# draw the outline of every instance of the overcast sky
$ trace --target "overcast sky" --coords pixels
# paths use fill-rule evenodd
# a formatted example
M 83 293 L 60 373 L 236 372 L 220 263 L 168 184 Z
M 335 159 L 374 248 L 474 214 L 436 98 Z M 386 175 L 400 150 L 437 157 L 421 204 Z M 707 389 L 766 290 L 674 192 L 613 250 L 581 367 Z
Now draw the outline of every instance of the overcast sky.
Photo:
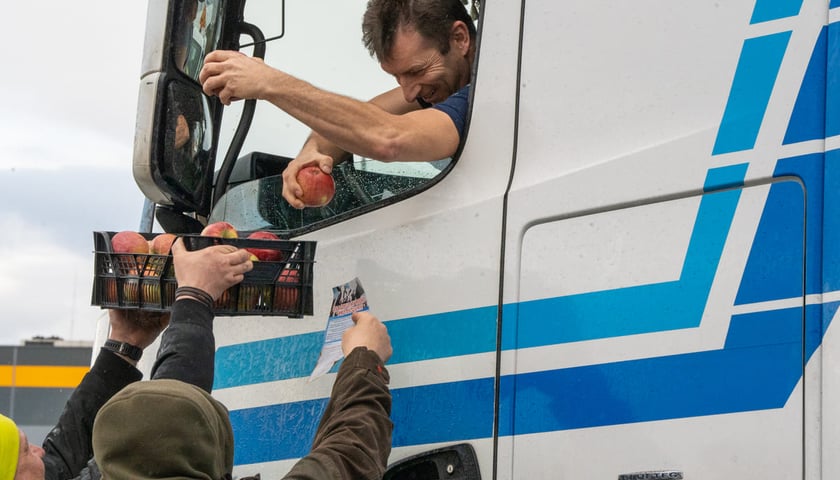
M 93 269 L 93 231 L 138 229 L 144 200 L 134 181 L 131 170 L 132 144 L 147 3 L 88 0 L 84 2 L 52 2 L 15 2 L 0 33 L 0 95 L 0 233 L 0 304 L 3 308 L 0 345 L 16 345 L 31 337 L 56 335 L 68 340 L 94 340 L 96 322 L 103 312 L 90 304 Z

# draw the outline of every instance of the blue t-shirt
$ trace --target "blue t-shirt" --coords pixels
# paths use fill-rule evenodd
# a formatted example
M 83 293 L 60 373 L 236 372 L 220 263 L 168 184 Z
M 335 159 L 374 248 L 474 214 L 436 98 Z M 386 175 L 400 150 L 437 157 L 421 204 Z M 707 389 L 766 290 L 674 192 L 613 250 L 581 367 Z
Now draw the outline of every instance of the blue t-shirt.
M 447 114 L 452 120 L 459 134 L 459 138 L 463 138 L 468 110 L 470 88 L 470 84 L 467 84 L 442 102 L 432 105 L 430 105 L 425 102 L 418 100 L 424 108 L 431 107 L 439 110 Z

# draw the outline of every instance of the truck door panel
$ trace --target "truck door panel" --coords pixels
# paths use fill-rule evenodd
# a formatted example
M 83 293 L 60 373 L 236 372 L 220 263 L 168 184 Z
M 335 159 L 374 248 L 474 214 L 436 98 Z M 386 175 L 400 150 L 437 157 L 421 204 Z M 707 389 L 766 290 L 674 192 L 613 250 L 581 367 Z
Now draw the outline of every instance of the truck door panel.
M 824 6 L 768 12 L 764 1 L 672 6 L 657 1 L 620 5 L 597 2 L 534 2 L 525 3 L 515 168 L 507 203 L 501 355 L 498 470 L 503 478 L 523 478 L 551 472 L 558 478 L 612 478 L 642 472 L 682 472 L 686 478 L 801 478 L 808 468 L 805 438 L 820 407 L 805 394 L 819 384 L 805 368 L 817 353 L 823 330 L 821 308 L 806 301 L 810 292 L 818 292 L 821 247 L 804 239 L 821 236 L 823 145 L 813 144 L 782 148 L 793 109 L 825 21 Z M 821 99 L 805 102 L 819 112 Z M 553 45 L 550 56 L 542 46 Z

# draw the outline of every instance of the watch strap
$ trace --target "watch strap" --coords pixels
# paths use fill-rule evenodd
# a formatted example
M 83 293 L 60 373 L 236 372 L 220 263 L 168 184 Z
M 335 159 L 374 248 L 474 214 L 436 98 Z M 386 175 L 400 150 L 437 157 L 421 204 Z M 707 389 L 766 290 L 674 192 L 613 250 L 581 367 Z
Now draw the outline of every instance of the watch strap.
M 102 347 L 117 354 L 123 355 L 134 361 L 139 361 L 143 353 L 143 349 L 125 342 L 108 339 Z

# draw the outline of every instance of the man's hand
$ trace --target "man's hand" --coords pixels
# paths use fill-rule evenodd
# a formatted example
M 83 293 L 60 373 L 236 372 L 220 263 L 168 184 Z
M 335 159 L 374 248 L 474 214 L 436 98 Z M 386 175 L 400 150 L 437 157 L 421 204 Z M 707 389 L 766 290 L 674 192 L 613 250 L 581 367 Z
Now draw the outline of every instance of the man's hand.
M 342 350 L 345 357 L 357 347 L 362 346 L 377 353 L 383 363 L 386 363 L 391 356 L 393 351 L 389 335 L 384 324 L 380 321 L 368 311 L 354 313 L 352 316 L 355 325 L 344 332 L 342 339 Z
M 224 105 L 230 105 L 231 102 L 243 99 L 262 99 L 262 86 L 271 81 L 269 77 L 278 72 L 264 63 L 261 59 L 247 56 L 241 52 L 233 51 L 218 50 L 210 53 L 205 57 L 204 65 L 199 74 L 199 80 L 205 93 L 211 96 L 217 96 Z
M 153 343 L 157 337 L 169 324 L 170 316 L 169 312 L 156 312 L 128 309 L 109 309 L 110 328 L 109 339 L 127 343 L 144 349 Z
M 242 281 L 245 273 L 253 269 L 253 264 L 250 258 L 251 254 L 247 251 L 230 245 L 217 245 L 194 251 L 188 251 L 183 244 L 183 240 L 179 238 L 171 247 L 175 274 L 179 287 L 187 286 L 197 288 L 211 295 L 214 300 L 218 299 L 226 289 Z
M 321 170 L 327 174 L 331 174 L 334 163 L 334 159 L 327 155 L 322 154 L 313 149 L 304 148 L 298 156 L 288 164 L 282 173 L 283 181 L 282 195 L 293 208 L 301 209 L 305 206 L 300 197 L 303 193 L 301 188 L 297 181 L 297 175 L 300 170 L 306 167 L 314 165 L 320 166 Z

